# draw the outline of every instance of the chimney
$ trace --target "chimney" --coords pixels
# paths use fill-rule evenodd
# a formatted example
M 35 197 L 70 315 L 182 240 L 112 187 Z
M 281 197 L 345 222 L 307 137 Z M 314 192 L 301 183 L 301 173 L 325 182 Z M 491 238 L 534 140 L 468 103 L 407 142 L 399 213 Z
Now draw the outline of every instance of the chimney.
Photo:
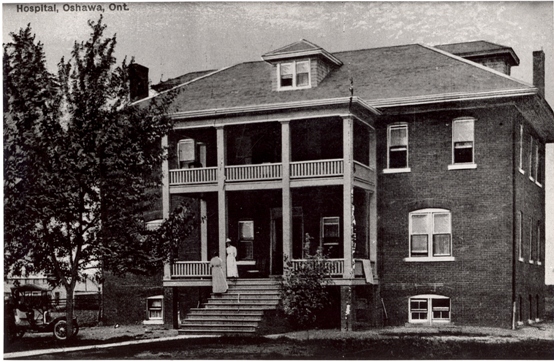
M 542 50 L 538 51 L 533 51 L 533 85 L 538 88 L 540 94 L 544 99 L 545 95 L 545 53 Z
M 146 67 L 136 63 L 133 63 L 128 66 L 129 76 L 130 97 L 132 102 L 148 97 L 149 93 L 149 82 L 148 75 L 149 69 Z

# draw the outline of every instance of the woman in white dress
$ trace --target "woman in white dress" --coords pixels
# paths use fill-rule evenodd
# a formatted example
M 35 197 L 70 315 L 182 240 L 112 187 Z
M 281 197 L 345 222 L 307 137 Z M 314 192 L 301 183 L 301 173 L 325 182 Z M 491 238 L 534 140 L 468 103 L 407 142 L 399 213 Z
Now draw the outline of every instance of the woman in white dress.
M 237 249 L 231 244 L 231 240 L 227 237 L 226 243 L 227 247 L 226 249 L 227 257 L 226 261 L 227 267 L 227 277 L 230 278 L 238 278 L 238 271 L 236 259 L 237 253 Z

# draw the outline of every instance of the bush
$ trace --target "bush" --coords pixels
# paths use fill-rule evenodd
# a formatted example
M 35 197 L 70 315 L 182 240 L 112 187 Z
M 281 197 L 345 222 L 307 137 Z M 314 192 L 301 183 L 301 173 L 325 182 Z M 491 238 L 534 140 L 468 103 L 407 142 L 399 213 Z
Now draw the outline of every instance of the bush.
M 314 325 L 319 315 L 330 302 L 328 291 L 326 287 L 329 274 L 329 268 L 325 258 L 319 254 L 308 257 L 306 261 L 293 263 L 291 260 L 285 260 L 285 268 L 281 283 L 281 292 L 282 308 L 289 321 L 294 328 L 303 328 Z

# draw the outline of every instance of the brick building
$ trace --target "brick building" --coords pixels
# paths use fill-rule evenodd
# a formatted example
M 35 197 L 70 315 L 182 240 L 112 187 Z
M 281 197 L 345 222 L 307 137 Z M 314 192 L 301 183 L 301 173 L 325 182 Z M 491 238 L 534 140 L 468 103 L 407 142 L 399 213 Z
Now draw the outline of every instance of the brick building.
M 344 329 L 387 324 L 464 324 L 510 327 L 544 318 L 545 188 L 545 144 L 554 141 L 554 113 L 544 98 L 544 52 L 534 52 L 534 86 L 510 77 L 510 68 L 520 63 L 512 48 L 481 41 L 436 46 L 410 45 L 330 53 L 305 39 L 262 55 L 262 61 L 242 63 L 219 70 L 191 73 L 153 87 L 158 93 L 175 88 L 183 89 L 174 102 L 175 129 L 163 142 L 169 146 L 170 159 L 164 166 L 167 182 L 163 191 L 164 217 L 183 200 L 188 200 L 200 217 L 196 231 L 182 245 L 164 274 L 166 323 L 178 327 L 177 310 L 186 316 L 204 303 L 217 310 L 240 308 L 235 299 L 242 291 L 237 284 L 218 300 L 206 297 L 211 286 L 209 260 L 213 252 L 225 255 L 225 238 L 231 238 L 238 250 L 239 279 L 268 280 L 283 273 L 283 258 L 298 266 L 319 250 L 328 256 L 332 288 L 337 292 L 334 320 Z M 181 327 L 207 331 L 211 327 L 184 321 Z M 183 295 L 194 295 L 196 306 L 188 304 Z

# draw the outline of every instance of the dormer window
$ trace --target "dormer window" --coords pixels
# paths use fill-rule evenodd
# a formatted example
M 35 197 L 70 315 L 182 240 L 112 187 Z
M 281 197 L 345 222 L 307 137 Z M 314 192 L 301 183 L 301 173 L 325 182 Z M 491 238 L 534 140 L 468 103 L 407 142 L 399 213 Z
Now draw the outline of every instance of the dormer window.
M 309 88 L 311 83 L 310 80 L 310 60 L 303 61 L 295 61 L 284 63 L 280 63 L 278 67 L 279 77 L 279 89 L 288 89 Z

